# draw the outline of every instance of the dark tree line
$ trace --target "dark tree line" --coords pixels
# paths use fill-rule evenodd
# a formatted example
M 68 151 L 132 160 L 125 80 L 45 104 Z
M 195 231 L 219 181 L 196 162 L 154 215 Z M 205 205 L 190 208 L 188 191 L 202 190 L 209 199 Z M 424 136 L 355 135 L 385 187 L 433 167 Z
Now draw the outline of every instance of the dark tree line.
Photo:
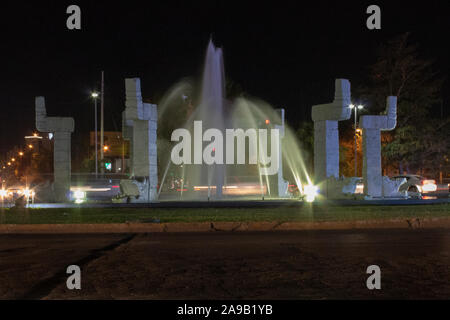
M 442 95 L 445 78 L 435 67 L 433 59 L 420 57 L 419 46 L 410 42 L 409 34 L 405 33 L 396 37 L 379 47 L 375 63 L 368 68 L 368 79 L 364 85 L 356 86 L 352 95 L 365 106 L 365 112 L 369 114 L 384 114 L 386 107 L 386 97 L 392 95 L 398 97 L 397 123 L 396 129 L 382 134 L 382 148 L 383 167 L 388 170 L 384 174 L 392 174 L 405 172 L 430 175 L 437 178 L 440 172 L 445 177 L 450 178 L 450 116 L 444 117 L 442 112 L 443 104 Z M 353 133 L 354 128 L 348 123 L 340 123 L 341 147 L 341 171 L 345 175 L 353 175 L 352 170 L 354 164 Z M 313 155 L 313 127 L 312 122 L 302 122 L 299 127 L 297 134 L 305 154 Z M 358 144 L 358 157 L 362 158 L 360 147 Z M 361 168 L 361 158 L 357 166 Z
M 401 172 L 428 174 L 434 175 L 439 171 L 444 170 L 448 173 L 450 146 L 449 142 L 450 126 L 450 117 L 443 118 L 440 112 L 430 112 L 442 106 L 442 94 L 444 78 L 434 66 L 434 61 L 429 58 L 422 58 L 419 53 L 419 47 L 409 41 L 409 34 L 405 33 L 393 39 L 380 47 L 377 53 L 377 60 L 370 68 L 368 85 L 360 89 L 361 98 L 366 101 L 371 113 L 384 113 L 386 97 L 390 95 L 398 96 L 397 126 L 395 131 L 383 133 L 383 149 L 384 165 L 393 167 Z

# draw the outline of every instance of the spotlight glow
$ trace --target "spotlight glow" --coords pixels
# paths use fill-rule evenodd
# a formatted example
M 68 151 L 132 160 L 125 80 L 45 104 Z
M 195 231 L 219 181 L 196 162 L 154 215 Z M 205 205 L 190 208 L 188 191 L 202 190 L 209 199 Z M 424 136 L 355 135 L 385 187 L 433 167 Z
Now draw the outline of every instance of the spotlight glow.
M 317 196 L 318 191 L 318 187 L 313 185 L 305 185 L 304 188 L 304 195 L 307 197 L 305 198 L 307 202 L 312 202 L 314 201 L 316 196 Z

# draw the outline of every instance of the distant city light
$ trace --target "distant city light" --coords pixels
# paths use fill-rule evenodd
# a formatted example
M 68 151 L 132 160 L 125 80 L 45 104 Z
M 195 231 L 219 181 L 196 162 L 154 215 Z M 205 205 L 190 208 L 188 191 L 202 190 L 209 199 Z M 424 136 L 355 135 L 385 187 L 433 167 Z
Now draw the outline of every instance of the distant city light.
M 19 152 L 19 156 L 23 156 L 25 154 L 23 152 Z
M 265 120 L 266 125 L 270 124 L 270 120 L 268 119 Z
M 29 144 L 28 147 L 29 149 L 33 149 L 33 145 Z
M 109 149 L 109 147 L 105 145 L 104 148 L 103 146 L 104 151 L 108 151 Z
M 99 94 L 96 92 L 92 92 L 91 95 L 91 97 L 95 99 L 98 98 Z
M 349 107 L 350 109 L 354 109 L 355 107 L 360 110 L 361 109 L 362 109 L 365 107 L 362 105 L 355 106 L 354 104 L 350 104 Z
M 35 134 L 34 132 L 32 136 L 25 136 L 25 139 L 42 139 L 44 138 L 40 136 L 36 133 Z

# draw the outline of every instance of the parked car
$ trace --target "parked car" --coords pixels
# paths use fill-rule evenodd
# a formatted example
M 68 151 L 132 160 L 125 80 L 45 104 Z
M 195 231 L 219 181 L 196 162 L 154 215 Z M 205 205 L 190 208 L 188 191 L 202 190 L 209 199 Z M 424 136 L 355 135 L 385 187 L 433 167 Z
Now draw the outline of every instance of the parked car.
M 401 192 L 405 191 L 418 193 L 423 194 L 433 193 L 437 191 L 436 181 L 432 179 L 428 179 L 419 175 L 401 175 L 393 177 L 395 179 L 406 178 L 406 182 L 401 185 L 399 189 L 400 193 Z

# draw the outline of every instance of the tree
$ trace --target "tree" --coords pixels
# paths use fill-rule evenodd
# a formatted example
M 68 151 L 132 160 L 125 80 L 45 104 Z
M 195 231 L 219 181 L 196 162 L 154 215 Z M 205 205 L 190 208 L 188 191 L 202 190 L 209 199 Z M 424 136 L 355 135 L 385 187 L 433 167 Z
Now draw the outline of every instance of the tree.
M 427 116 L 430 108 L 441 101 L 440 94 L 443 82 L 443 78 L 438 73 L 433 70 L 433 60 L 419 58 L 418 49 L 418 45 L 408 43 L 409 33 L 405 33 L 395 38 L 379 48 L 377 62 L 369 67 L 370 82 L 369 86 L 361 89 L 363 99 L 366 100 L 371 109 L 376 112 L 381 112 L 385 110 L 386 96 L 397 96 L 398 100 L 398 127 L 403 127 L 407 125 L 414 125 L 421 122 L 424 116 Z
M 398 163 L 398 170 L 402 173 L 406 171 L 424 172 L 427 168 L 437 168 L 442 167 L 442 162 L 449 153 L 449 144 L 442 141 L 446 129 L 448 132 L 448 119 L 433 119 L 429 112 L 431 108 L 441 102 L 441 93 L 443 78 L 433 67 L 433 60 L 420 58 L 418 50 L 418 45 L 409 43 L 409 33 L 405 33 L 393 39 L 379 48 L 377 61 L 369 68 L 369 86 L 359 88 L 360 97 L 371 110 L 371 114 L 384 112 L 386 105 L 386 97 L 392 95 L 398 97 L 397 116 L 397 128 L 390 132 L 383 132 L 382 138 L 384 163 Z

